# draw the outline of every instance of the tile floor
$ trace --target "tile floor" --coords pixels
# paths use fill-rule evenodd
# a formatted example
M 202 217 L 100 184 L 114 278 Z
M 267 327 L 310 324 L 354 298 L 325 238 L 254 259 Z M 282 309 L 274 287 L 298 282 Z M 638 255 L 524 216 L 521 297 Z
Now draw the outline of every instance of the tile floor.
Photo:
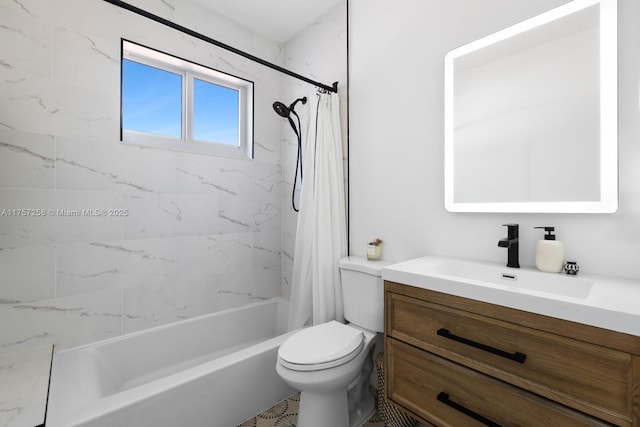
M 297 393 L 280 402 L 253 418 L 244 422 L 236 427 L 296 427 L 297 417 L 297 413 L 299 402 L 299 393 Z M 372 417 L 363 427 L 385 427 L 384 421 L 383 423 L 376 413 Z

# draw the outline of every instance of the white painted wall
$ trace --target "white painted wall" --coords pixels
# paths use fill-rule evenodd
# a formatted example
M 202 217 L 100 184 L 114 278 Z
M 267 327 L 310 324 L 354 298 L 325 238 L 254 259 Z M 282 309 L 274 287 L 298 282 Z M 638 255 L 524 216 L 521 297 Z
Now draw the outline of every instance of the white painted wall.
M 497 241 L 506 235 L 505 222 L 520 223 L 520 260 L 522 265 L 534 265 L 535 245 L 542 235 L 534 226 L 555 226 L 559 240 L 565 241 L 566 257 L 579 261 L 582 272 L 640 278 L 640 100 L 640 3 L 636 0 L 619 0 L 619 103 L 620 199 L 618 212 L 614 214 L 506 214 L 450 213 L 445 210 L 443 198 L 443 58 L 447 51 L 562 4 L 565 0 L 400 0 L 392 2 L 381 0 L 350 0 L 350 118 L 351 254 L 364 255 L 367 242 L 377 237 L 383 239 L 383 259 L 395 261 L 433 254 L 506 262 L 506 250 L 497 247 Z

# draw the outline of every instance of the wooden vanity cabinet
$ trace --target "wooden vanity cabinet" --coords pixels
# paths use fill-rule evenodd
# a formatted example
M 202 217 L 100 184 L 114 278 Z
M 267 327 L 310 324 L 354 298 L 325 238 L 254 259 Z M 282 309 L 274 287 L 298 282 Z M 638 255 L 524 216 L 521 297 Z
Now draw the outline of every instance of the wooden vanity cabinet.
M 387 399 L 426 423 L 438 426 L 617 426 L 640 427 L 640 337 L 621 333 L 387 281 L 385 285 L 385 366 L 387 378 L 385 391 Z

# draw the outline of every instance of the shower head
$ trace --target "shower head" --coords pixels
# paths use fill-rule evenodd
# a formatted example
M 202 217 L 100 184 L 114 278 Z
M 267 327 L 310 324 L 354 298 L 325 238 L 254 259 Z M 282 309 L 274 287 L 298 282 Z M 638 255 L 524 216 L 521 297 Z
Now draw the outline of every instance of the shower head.
M 290 109 L 281 102 L 277 101 L 273 103 L 273 107 L 276 113 L 282 117 L 285 118 L 289 117 L 290 113 Z
M 302 104 L 306 104 L 307 100 L 305 96 L 297 99 L 288 107 L 281 102 L 277 101 L 273 103 L 273 108 L 277 114 L 284 118 L 288 118 L 293 111 L 295 106 L 298 102 L 302 102 Z

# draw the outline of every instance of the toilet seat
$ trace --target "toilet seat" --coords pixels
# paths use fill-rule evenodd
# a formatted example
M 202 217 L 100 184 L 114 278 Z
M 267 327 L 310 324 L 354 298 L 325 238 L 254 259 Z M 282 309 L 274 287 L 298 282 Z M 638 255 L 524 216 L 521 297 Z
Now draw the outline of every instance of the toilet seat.
M 331 321 L 326 323 L 310 327 L 294 334 L 281 345 L 278 351 L 278 360 L 281 365 L 289 369 L 297 371 L 313 371 L 327 369 L 347 363 L 358 355 L 363 350 L 365 338 L 362 331 L 335 321 Z

